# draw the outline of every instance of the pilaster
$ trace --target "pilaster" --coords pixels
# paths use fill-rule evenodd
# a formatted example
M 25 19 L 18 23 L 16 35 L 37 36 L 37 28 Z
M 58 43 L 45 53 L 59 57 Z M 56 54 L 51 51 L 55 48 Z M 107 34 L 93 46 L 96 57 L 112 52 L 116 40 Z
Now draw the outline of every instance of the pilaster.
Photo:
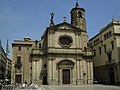
M 77 61 L 76 66 L 77 64 L 76 69 L 77 77 L 76 84 L 79 85 L 83 84 L 83 65 L 82 67 L 83 63 L 82 65 L 82 59 L 77 59 L 76 63 Z
M 55 84 L 55 61 L 54 60 L 56 59 L 50 58 L 48 61 L 48 84 L 53 85 Z

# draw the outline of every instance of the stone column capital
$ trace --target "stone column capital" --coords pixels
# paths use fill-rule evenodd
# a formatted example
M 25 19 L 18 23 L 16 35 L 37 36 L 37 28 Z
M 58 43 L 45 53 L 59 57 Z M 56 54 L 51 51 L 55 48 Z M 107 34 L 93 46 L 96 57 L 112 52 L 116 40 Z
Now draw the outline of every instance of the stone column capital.
M 82 61 L 82 59 L 80 58 L 76 58 L 76 61 Z
M 50 57 L 48 60 L 54 61 L 55 59 L 55 57 Z

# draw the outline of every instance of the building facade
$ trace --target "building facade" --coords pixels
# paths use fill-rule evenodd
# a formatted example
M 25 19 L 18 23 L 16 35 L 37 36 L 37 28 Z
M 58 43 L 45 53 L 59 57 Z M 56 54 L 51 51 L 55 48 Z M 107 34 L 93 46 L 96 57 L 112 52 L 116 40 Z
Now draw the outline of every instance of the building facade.
M 10 82 L 11 77 L 12 63 L 12 61 L 8 58 L 6 53 L 1 44 L 1 39 L 0 42 L 0 82 L 4 82 L 6 79 L 9 79 Z M 10 78 L 8 78 L 8 77 L 9 77 Z
M 6 68 L 6 80 L 10 81 L 11 83 L 11 76 L 12 64 L 12 59 L 11 61 L 8 57 L 7 59 Z
M 2 46 L 0 44 L 0 80 L 4 81 L 5 79 L 6 69 L 7 61 L 6 54 Z
M 94 78 L 100 82 L 100 83 L 111 84 L 116 84 L 120 83 L 120 21 L 114 21 L 113 19 L 113 21 L 103 28 L 102 28 L 98 34 L 92 38 L 90 40 L 89 46 L 92 51 L 93 51 L 94 55 L 93 59 L 94 65 Z
M 77 1 L 75 6 L 71 11 L 71 24 L 67 23 L 65 17 L 63 22 L 59 24 L 55 25 L 53 20 L 54 14 L 55 13 L 51 13 L 51 22 L 49 27 L 47 27 L 40 41 L 35 40 L 37 41 L 32 40 L 28 37 L 25 37 L 24 40 L 15 40 L 12 44 L 13 51 L 12 52 L 12 61 L 13 59 L 12 66 L 12 82 L 15 83 L 24 83 L 25 81 L 29 83 L 45 84 L 54 85 L 71 84 L 75 85 L 86 84 L 92 84 L 93 82 L 93 63 L 91 57 L 92 59 L 92 53 L 88 51 L 87 42 L 88 44 L 88 37 L 86 29 L 86 27 L 85 10 L 79 6 L 78 2 Z

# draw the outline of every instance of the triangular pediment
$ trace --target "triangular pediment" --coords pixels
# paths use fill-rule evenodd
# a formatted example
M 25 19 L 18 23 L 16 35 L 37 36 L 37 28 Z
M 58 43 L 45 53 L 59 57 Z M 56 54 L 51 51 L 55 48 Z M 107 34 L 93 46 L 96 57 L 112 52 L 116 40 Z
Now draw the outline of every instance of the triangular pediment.
M 52 26 L 52 28 L 58 29 L 62 30 L 60 29 L 73 30 L 78 30 L 80 29 L 66 22 L 65 22 Z

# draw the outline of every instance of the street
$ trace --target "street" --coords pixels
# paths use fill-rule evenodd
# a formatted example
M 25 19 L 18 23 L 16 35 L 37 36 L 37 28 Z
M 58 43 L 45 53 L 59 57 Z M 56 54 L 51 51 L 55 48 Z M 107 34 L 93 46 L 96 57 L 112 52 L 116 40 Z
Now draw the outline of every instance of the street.
M 40 86 L 38 90 L 120 90 L 120 86 L 115 86 L 101 85 L 86 85 L 74 86 L 60 85 L 44 85 Z

